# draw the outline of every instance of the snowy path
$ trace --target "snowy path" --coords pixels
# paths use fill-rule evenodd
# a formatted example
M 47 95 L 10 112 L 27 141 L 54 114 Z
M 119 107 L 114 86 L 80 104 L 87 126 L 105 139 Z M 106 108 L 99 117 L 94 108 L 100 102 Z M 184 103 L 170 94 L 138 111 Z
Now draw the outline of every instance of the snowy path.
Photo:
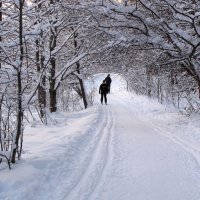
M 87 161 L 87 165 L 82 172 L 81 176 L 74 182 L 73 183 L 73 187 L 70 188 L 69 192 L 65 195 L 63 199 L 68 199 L 73 200 L 82 199 L 89 200 L 94 192 L 96 188 L 97 188 L 103 174 L 108 164 L 111 149 L 111 142 L 113 133 L 112 128 L 113 130 L 113 118 L 109 108 L 105 108 L 102 112 L 102 121 L 99 127 L 96 129 L 95 134 L 98 139 L 96 143 L 92 144 L 92 149 L 90 153 L 89 159 Z M 84 157 L 85 155 L 86 154 L 82 155 Z
M 131 103 L 124 98 L 124 99 L 117 96 L 111 98 L 112 105 L 110 105 L 112 111 L 115 118 L 116 124 L 114 129 L 115 137 L 115 159 L 110 170 L 113 172 L 111 178 L 109 171 L 104 181 L 106 183 L 96 195 L 96 199 L 101 199 L 108 200 L 112 199 L 117 200 L 125 199 L 129 200 L 133 199 L 138 200 L 175 200 L 179 199 L 184 200 L 198 200 L 200 197 L 200 168 L 192 154 L 167 138 L 160 135 L 155 131 L 156 127 L 150 126 L 143 120 L 139 116 L 141 112 L 136 102 Z
M 148 107 L 144 104 L 150 104 L 149 100 L 140 98 L 136 95 L 122 91 L 108 95 L 108 106 L 99 104 L 99 96 L 96 97 L 97 104 L 93 107 L 83 111 L 65 115 L 58 115 L 56 119 L 59 123 L 55 126 L 44 127 L 36 124 L 35 127 L 30 127 L 26 129 L 25 145 L 25 152 L 24 159 L 10 171 L 6 170 L 0 171 L 0 200 L 200 200 L 200 149 L 184 138 L 180 139 L 180 134 L 170 132 L 166 121 L 158 118 L 164 113 L 170 118 L 171 114 L 161 110 L 163 108 L 156 104 L 149 107 L 151 111 L 147 113 Z M 156 113 L 153 118 L 152 112 Z M 177 127 L 172 122 L 173 127 Z
M 200 194 L 200 168 L 199 164 L 190 152 L 186 151 L 182 146 L 169 139 L 156 131 L 157 127 L 152 124 L 148 123 L 142 115 L 140 106 L 136 100 L 127 101 L 128 97 L 123 98 L 118 95 L 109 95 L 110 104 L 107 106 L 98 105 L 96 118 L 89 128 L 82 136 L 84 141 L 78 144 L 80 149 L 76 151 L 76 156 L 71 156 L 69 161 L 64 163 L 62 167 L 62 175 L 58 169 L 54 184 L 58 186 L 49 193 L 49 198 L 59 200 L 133 200 L 175 200 L 179 199 L 184 200 L 199 200 Z M 39 197 L 33 199 L 47 199 L 45 194 L 43 198 Z M 70 170 L 73 174 L 68 174 Z

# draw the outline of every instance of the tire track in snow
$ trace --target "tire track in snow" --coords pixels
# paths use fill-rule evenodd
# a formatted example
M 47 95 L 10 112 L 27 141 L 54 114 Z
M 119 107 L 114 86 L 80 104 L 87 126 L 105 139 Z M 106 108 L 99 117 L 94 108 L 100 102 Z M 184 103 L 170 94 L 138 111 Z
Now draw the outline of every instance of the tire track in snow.
M 110 115 L 111 110 L 107 107 L 103 106 L 105 107 L 101 108 L 106 110 L 103 113 L 103 118 L 104 120 L 99 130 L 97 130 L 98 134 L 96 135 L 100 135 L 99 141 L 98 142 L 90 157 L 90 160 L 88 160 L 88 164 L 86 168 L 83 172 L 81 176 L 77 181 L 73 183 L 73 185 L 63 199 L 64 200 L 89 200 L 95 190 L 98 186 L 102 176 L 103 175 L 109 159 L 110 148 L 111 144 L 111 139 L 113 132 L 113 121 L 112 112 Z M 111 129 L 111 134 L 110 132 Z

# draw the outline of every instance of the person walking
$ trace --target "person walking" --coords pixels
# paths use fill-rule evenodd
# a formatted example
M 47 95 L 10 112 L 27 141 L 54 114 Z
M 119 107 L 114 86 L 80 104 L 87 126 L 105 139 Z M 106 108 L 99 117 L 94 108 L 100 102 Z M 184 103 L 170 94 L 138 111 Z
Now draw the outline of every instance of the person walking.
M 110 75 L 109 73 L 105 79 L 108 89 L 108 93 L 110 93 L 110 89 L 112 80 L 110 77 Z
M 99 88 L 99 94 L 101 94 L 101 104 L 103 104 L 103 98 L 105 103 L 107 106 L 107 99 L 108 87 L 105 80 L 103 80 L 103 81 Z

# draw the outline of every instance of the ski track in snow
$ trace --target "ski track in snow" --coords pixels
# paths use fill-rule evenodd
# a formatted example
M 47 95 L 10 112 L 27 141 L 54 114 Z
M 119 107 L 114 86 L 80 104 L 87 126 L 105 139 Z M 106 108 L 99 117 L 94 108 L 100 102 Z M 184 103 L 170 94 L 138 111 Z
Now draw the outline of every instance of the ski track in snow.
M 48 166 L 49 169 L 54 168 L 55 170 L 47 171 L 46 174 L 52 174 L 51 178 L 50 183 L 53 182 L 53 185 L 48 184 L 41 187 L 39 193 L 32 199 L 43 199 L 70 200 L 92 200 L 95 193 L 101 183 L 102 176 L 104 176 L 104 172 L 112 159 L 112 143 L 114 133 L 113 130 L 114 123 L 113 120 L 112 112 L 108 106 L 98 106 L 98 112 L 95 123 L 91 125 L 89 129 L 83 134 L 84 140 L 87 142 L 81 146 L 81 141 L 76 141 L 75 146 L 80 146 L 80 149 L 77 150 L 77 154 L 68 160 L 63 160 L 59 163 L 60 167 L 56 168 Z M 69 175 L 69 172 L 74 168 L 73 175 Z M 66 151 L 66 159 L 68 155 L 68 148 Z M 47 182 L 49 181 L 44 179 L 42 182 Z M 49 193 L 45 193 L 42 191 L 49 191 Z
M 100 109 L 104 109 L 102 117 L 103 117 L 103 122 L 101 123 L 101 127 L 97 130 L 99 137 L 97 143 L 95 146 L 87 163 L 88 164 L 86 170 L 85 168 L 82 174 L 77 181 L 73 183 L 73 187 L 68 191 L 66 196 L 63 199 L 75 200 L 80 199 L 87 200 L 92 199 L 91 197 L 98 185 L 106 167 L 108 164 L 108 160 L 110 159 L 111 143 L 112 136 L 113 132 L 112 130 L 113 124 L 113 120 L 112 113 L 109 113 L 110 109 L 107 107 L 103 108 Z

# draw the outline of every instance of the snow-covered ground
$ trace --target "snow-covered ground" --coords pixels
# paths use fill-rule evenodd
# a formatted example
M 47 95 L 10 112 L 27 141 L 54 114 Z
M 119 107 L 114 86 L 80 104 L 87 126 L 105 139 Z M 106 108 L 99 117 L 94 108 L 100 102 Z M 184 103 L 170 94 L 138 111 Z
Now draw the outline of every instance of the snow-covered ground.
M 200 200 L 200 125 L 199 120 L 200 116 L 194 115 L 189 118 L 180 114 L 175 108 L 165 105 L 161 105 L 155 101 L 126 91 L 126 82 L 119 75 L 111 74 L 113 80 L 111 92 L 108 96 L 108 105 L 100 105 L 99 100 L 98 89 L 99 85 L 105 76 L 105 74 L 100 74 L 95 77 L 96 96 L 94 106 L 86 110 L 69 114 L 61 113 L 57 113 L 53 116 L 55 123 L 44 126 L 37 122 L 35 122 L 26 127 L 24 138 L 24 151 L 22 160 L 18 161 L 16 165 L 12 166 L 12 170 L 7 169 L 7 165 L 0 164 L 0 200 Z

